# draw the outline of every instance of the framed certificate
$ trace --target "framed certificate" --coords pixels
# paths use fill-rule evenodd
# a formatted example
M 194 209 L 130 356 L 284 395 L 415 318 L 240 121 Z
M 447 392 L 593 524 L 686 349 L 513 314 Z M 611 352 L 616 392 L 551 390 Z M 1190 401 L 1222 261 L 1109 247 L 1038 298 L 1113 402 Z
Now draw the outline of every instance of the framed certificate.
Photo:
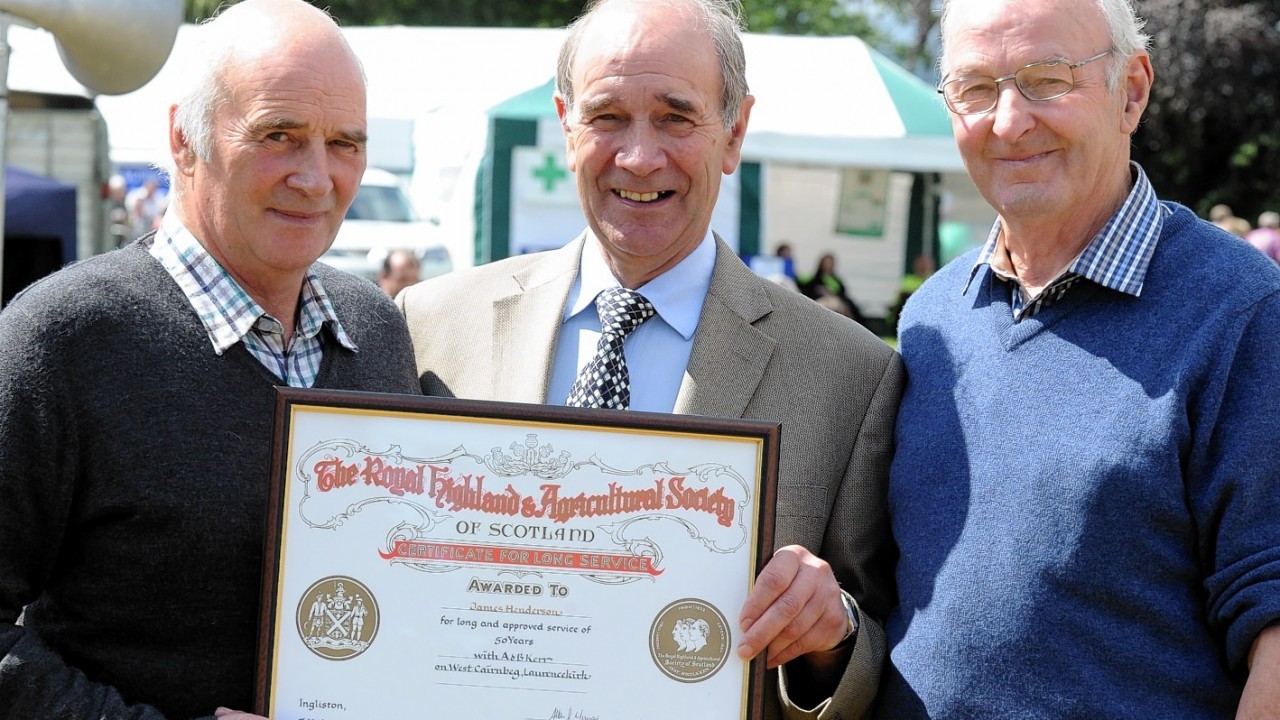
M 763 659 L 745 662 L 737 657 L 739 611 L 772 547 L 779 428 L 777 423 L 365 393 L 279 388 L 265 567 L 256 711 L 277 720 L 355 720 L 460 717 L 493 720 L 634 720 L 662 718 L 751 719 L 762 714 Z

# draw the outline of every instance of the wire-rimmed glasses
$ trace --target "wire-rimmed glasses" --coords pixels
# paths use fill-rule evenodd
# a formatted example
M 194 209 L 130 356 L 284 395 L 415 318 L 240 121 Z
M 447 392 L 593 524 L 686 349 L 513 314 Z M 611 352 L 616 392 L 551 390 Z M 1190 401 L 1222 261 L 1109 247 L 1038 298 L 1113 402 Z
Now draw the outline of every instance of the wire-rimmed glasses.
M 952 112 L 963 115 L 984 114 L 994 109 L 998 101 L 1001 83 L 1012 80 L 1023 97 L 1033 101 L 1045 101 L 1061 97 L 1071 92 L 1077 86 L 1074 70 L 1111 54 L 1112 50 L 1108 49 L 1096 55 L 1074 63 L 1069 63 L 1062 59 L 1052 59 L 1028 64 L 1009 74 L 998 78 L 978 75 L 962 76 L 945 80 L 937 89 Z

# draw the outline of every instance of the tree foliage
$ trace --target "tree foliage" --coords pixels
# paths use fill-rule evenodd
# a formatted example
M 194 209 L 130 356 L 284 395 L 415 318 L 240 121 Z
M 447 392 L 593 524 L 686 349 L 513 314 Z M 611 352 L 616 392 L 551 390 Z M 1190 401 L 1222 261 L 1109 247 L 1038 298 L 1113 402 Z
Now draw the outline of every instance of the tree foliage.
M 931 76 L 936 64 L 936 50 L 940 9 L 940 0 L 860 0 L 864 6 L 873 6 L 887 15 L 907 33 L 906 38 L 880 42 L 868 39 L 873 45 L 899 60 L 904 66 L 922 76 Z
M 1149 20 L 1145 31 L 1152 35 L 1152 57 L 1155 79 L 1150 106 L 1134 140 L 1134 157 L 1146 168 L 1160 196 L 1186 203 L 1203 216 L 1212 204 L 1227 203 L 1240 216 L 1253 220 L 1263 209 L 1280 209 L 1280 10 L 1274 2 L 1252 2 L 1237 0 L 1139 0 L 1138 12 Z
M 792 35 L 813 35 L 822 36 L 851 35 L 866 36 L 874 34 L 874 30 L 863 13 L 857 11 L 848 3 L 841 0 L 743 0 L 743 11 L 749 30 L 756 32 L 768 32 Z

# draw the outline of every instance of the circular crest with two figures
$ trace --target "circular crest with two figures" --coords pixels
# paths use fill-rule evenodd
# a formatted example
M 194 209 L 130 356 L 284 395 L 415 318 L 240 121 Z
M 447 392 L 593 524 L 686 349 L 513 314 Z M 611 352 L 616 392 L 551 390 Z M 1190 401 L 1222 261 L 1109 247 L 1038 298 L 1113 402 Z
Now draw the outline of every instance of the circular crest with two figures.
M 327 660 L 346 660 L 360 655 L 371 645 L 378 631 L 380 616 L 377 603 L 371 591 L 361 582 L 347 576 L 330 576 L 313 583 L 303 594 L 298 605 L 296 617 L 300 639 L 313 653 Z

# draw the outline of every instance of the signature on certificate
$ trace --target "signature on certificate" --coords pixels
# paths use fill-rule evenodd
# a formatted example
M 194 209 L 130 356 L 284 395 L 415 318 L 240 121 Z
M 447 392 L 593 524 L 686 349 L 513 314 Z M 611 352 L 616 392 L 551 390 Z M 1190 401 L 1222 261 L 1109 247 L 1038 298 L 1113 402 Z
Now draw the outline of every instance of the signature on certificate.
M 576 710 L 571 706 L 566 709 L 557 708 L 552 710 L 548 720 L 599 720 L 599 715 L 589 714 L 580 709 Z

